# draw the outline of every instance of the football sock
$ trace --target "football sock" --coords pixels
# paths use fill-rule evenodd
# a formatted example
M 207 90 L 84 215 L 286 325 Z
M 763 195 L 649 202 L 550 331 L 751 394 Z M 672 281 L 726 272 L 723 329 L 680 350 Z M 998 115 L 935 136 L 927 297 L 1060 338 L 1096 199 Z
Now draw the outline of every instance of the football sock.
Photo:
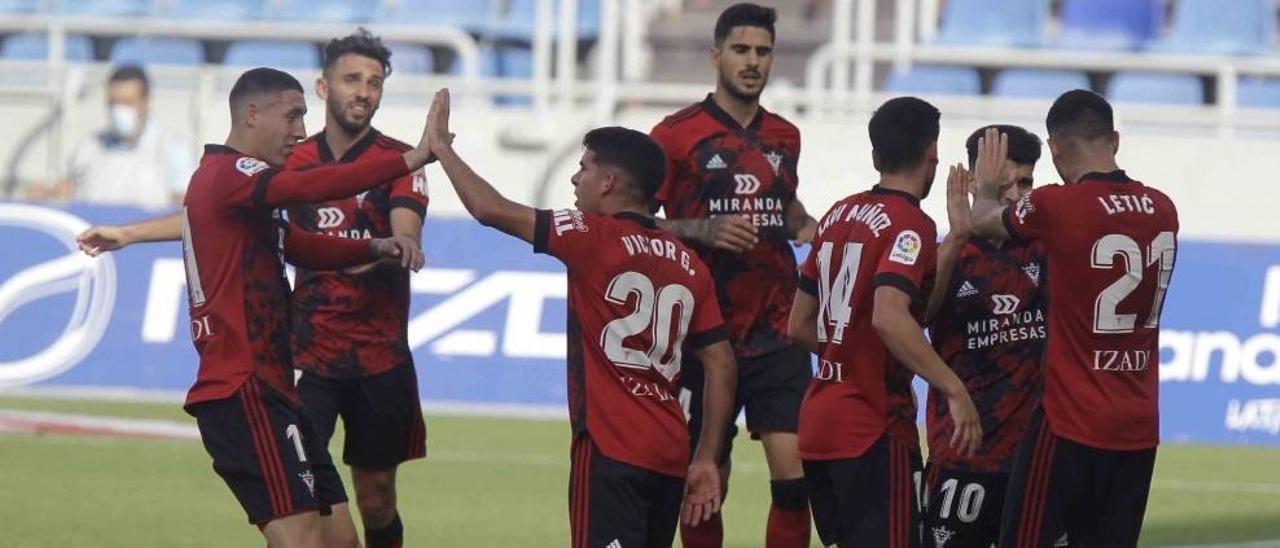
M 811 526 L 805 478 L 798 479 L 771 481 L 772 503 L 767 523 L 766 540 L 766 548 L 804 548 L 809 546 Z
M 390 524 L 380 529 L 365 529 L 365 540 L 368 548 L 401 548 L 403 543 L 403 526 L 398 512 Z
M 685 548 L 721 548 L 723 544 L 723 526 L 720 513 L 716 512 L 710 520 L 695 527 L 689 527 L 681 522 L 680 529 L 681 542 Z

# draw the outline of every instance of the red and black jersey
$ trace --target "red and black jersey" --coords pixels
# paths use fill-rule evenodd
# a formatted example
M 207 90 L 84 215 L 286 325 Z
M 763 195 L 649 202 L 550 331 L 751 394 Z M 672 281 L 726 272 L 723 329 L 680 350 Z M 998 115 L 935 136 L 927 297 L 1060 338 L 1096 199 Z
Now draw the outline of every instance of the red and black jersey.
M 576 436 L 586 431 L 606 457 L 669 476 L 684 477 L 689 461 L 689 434 L 675 384 L 680 371 L 683 351 L 696 349 L 726 339 L 710 273 L 696 255 L 670 234 L 658 228 L 652 219 L 629 211 L 608 217 L 573 210 L 537 211 L 534 250 L 558 258 L 568 270 L 568 390 L 570 417 Z
M 1041 367 L 1046 336 L 1046 293 L 1042 288 L 1046 266 L 1043 246 L 1039 243 L 1007 242 L 1000 247 L 986 239 L 969 239 L 957 258 L 953 276 L 940 309 L 930 326 L 930 337 L 937 352 L 963 382 L 979 413 L 984 439 L 977 453 L 968 457 L 958 455 L 950 445 L 954 429 L 945 396 L 934 387 L 929 389 L 926 415 L 930 462 L 973 473 L 1008 472 L 1028 423 L 1041 397 L 1043 383 Z
M 1042 242 L 1047 253 L 1049 311 L 1044 408 L 1051 430 L 1058 436 L 1096 448 L 1115 450 L 1144 450 L 1158 445 L 1159 318 L 1175 262 L 1179 224 L 1176 208 L 1166 195 L 1118 172 L 1086 174 L 1077 184 L 1041 186 L 1025 196 L 1018 204 L 1005 210 L 1004 225 L 1014 237 Z
M 902 290 L 912 297 L 911 311 L 919 318 L 923 317 L 926 293 L 931 286 L 936 264 L 936 226 L 919 207 L 919 200 L 911 194 L 877 187 L 836 202 L 819 223 L 813 247 L 800 269 L 800 289 L 818 298 L 817 328 L 819 368 L 802 402 L 799 426 L 799 450 L 804 459 L 825 460 L 861 457 L 885 433 L 913 447 L 919 447 L 915 401 L 911 386 L 912 372 L 893 357 L 872 325 L 875 289 L 888 285 Z
M 187 404 L 230 397 L 251 375 L 257 377 L 285 396 L 297 401 L 290 352 L 290 290 L 282 268 L 285 260 L 302 267 L 319 270 L 344 268 L 373 260 L 368 242 L 315 235 L 295 229 L 282 221 L 276 208 L 295 204 L 316 202 L 354 194 L 409 172 L 403 158 L 384 158 L 360 164 L 311 169 L 304 172 L 280 170 L 223 145 L 207 145 L 200 164 L 192 176 L 184 201 L 183 242 L 193 341 L 201 359 L 196 382 L 187 395 Z
M 651 135 L 662 147 L 667 157 L 667 176 L 655 197 L 669 219 L 698 219 L 721 215 L 740 215 L 752 221 L 759 231 L 760 241 L 753 249 L 743 254 L 691 244 L 712 271 L 731 340 L 737 355 L 745 357 L 764 355 L 787 346 L 786 329 L 795 287 L 796 260 L 787 234 L 786 215 L 796 197 L 800 134 L 795 126 L 778 115 L 760 109 L 754 119 L 744 128 L 709 97 L 672 115 L 653 128 Z
M 330 378 L 357 378 L 379 374 L 412 359 L 406 332 L 410 301 L 409 274 L 405 269 L 387 267 L 356 274 L 298 269 L 293 296 L 293 356 L 295 366 Z M 288 210 L 289 222 L 308 232 L 358 240 L 391 237 L 391 209 L 403 207 L 424 217 L 428 201 L 424 170 L 419 170 L 361 194 L 320 203 L 291 206 Z M 322 132 L 299 144 L 289 157 L 286 166 L 290 169 L 305 169 L 333 163 L 360 163 L 387 157 L 399 157 L 413 147 L 371 130 L 339 159 L 335 158 Z

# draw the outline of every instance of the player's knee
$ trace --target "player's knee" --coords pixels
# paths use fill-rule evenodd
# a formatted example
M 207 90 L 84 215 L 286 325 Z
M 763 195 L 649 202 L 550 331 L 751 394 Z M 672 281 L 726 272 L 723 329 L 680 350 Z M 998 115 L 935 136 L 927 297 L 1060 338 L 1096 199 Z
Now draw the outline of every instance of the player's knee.
M 805 478 L 800 478 L 771 481 L 771 492 L 773 504 L 780 509 L 796 511 L 806 509 L 809 503 Z

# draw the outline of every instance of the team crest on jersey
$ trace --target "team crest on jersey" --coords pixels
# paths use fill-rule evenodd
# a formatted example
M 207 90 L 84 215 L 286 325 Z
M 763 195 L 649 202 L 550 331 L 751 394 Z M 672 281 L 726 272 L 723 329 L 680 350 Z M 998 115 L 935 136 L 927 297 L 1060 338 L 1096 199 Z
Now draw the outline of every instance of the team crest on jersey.
M 914 265 L 918 258 L 923 245 L 920 237 L 915 231 L 909 230 L 905 230 L 899 234 L 893 246 L 888 260 L 906 265 Z
M 1030 279 L 1034 285 L 1039 285 L 1041 270 L 1039 263 L 1030 263 L 1023 266 L 1022 270 Z
M 726 169 L 728 166 L 719 153 L 717 153 L 709 160 L 705 166 L 705 169 L 711 170 L 714 169 Z
M 242 157 L 237 160 L 235 166 L 237 170 L 248 176 L 252 176 L 269 168 L 269 165 L 262 161 L 254 158 L 246 157 Z
M 765 154 L 765 158 L 771 166 L 775 176 L 779 175 L 781 164 L 783 158 L 782 154 L 776 151 L 770 151 Z
M 553 224 L 558 237 L 571 230 L 575 230 L 581 232 L 588 232 L 588 228 L 585 222 L 582 211 L 574 210 L 565 209 L 554 212 L 553 217 Z
M 1015 207 L 1015 215 L 1020 223 L 1025 223 L 1025 217 L 1035 210 L 1034 205 L 1031 200 L 1031 193 L 1028 193 L 1019 200 Z
M 944 548 L 951 539 L 955 536 L 956 532 L 943 526 L 939 526 L 932 529 L 932 532 L 935 548 Z

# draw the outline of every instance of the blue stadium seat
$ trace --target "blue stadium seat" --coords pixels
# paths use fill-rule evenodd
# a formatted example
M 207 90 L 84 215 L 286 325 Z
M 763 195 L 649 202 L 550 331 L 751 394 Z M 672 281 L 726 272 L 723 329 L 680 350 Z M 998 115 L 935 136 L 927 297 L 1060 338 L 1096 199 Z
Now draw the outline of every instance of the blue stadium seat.
M 375 1 L 347 0 L 285 0 L 283 4 L 276 5 L 272 2 L 275 7 L 267 11 L 267 18 L 277 20 L 322 22 L 363 22 L 372 20 L 378 10 L 379 2 Z
M 120 39 L 113 47 L 109 59 L 115 65 L 125 64 L 150 65 L 154 64 L 171 65 L 194 66 L 204 63 L 204 51 L 200 42 L 193 39 L 158 37 L 143 38 L 132 37 Z
M 1106 49 L 1113 50 L 1138 48 L 1147 44 L 1155 38 L 1161 27 L 1164 9 L 1162 0 L 1063 0 L 1061 7 L 1061 30 L 1056 45 L 1074 49 Z
M 59 0 L 55 5 L 56 12 L 75 15 L 110 16 L 139 16 L 151 13 L 155 4 L 152 0 Z
M 291 69 L 311 70 L 319 68 L 321 63 L 320 54 L 315 44 L 308 42 L 268 41 L 251 40 L 235 42 L 228 47 L 224 61 L 224 65 L 239 67 L 256 67 L 263 66 L 286 70 Z
M 397 0 L 396 2 L 384 4 L 377 17 L 378 21 L 389 24 L 410 24 L 424 26 L 456 27 L 478 34 L 489 24 L 496 7 L 493 0 L 472 0 L 461 2 L 454 0 Z
M 48 37 L 44 34 L 31 33 L 14 35 L 5 38 L 0 46 L 0 57 L 7 59 L 24 60 L 46 60 L 49 54 Z M 68 61 L 77 62 L 88 62 L 94 59 L 93 45 L 89 37 L 81 35 L 67 35 L 65 45 L 65 57 Z
M 1183 53 L 1216 54 L 1261 54 L 1271 51 L 1276 25 L 1275 9 L 1271 0 L 1179 0 L 1175 3 L 1171 28 L 1167 39 L 1153 46 L 1156 51 Z
M 266 8 L 265 3 L 272 0 L 226 0 L 169 0 L 167 7 L 162 15 L 169 17 L 196 20 L 250 20 L 260 18 Z
M 1107 89 L 1107 98 L 1117 102 L 1141 102 L 1177 105 L 1201 105 L 1204 101 L 1204 91 L 1200 78 L 1192 75 L 1144 72 L 1120 72 L 1112 76 Z
M 43 0 L 0 0 L 0 13 L 14 14 L 40 12 L 44 10 L 46 6 Z
M 943 66 L 924 66 L 918 65 L 904 72 L 893 71 L 887 76 L 884 87 L 885 91 L 896 93 L 910 93 L 956 95 L 977 95 L 981 93 L 981 84 L 978 72 L 970 68 Z
M 499 38 L 527 41 L 531 41 L 536 27 L 537 0 L 508 0 L 506 13 L 500 13 L 487 30 L 487 34 Z M 600 9 L 599 0 L 578 0 L 578 15 L 576 23 L 576 33 L 579 39 L 595 39 L 599 33 L 599 16 Z M 558 28 L 558 9 L 553 11 L 553 29 Z M 557 8 L 559 3 L 553 1 L 553 7 Z
M 1262 108 L 1280 108 L 1280 78 L 1271 78 L 1249 77 L 1239 79 L 1237 90 L 1237 104 L 1243 107 Z
M 386 45 L 391 51 L 391 61 L 394 73 L 419 74 L 429 74 L 434 72 L 434 56 L 429 48 L 420 44 L 390 43 Z
M 521 47 L 507 47 L 486 47 L 481 50 L 480 72 L 482 76 L 489 77 L 514 78 L 531 78 L 533 70 L 532 53 L 530 49 Z M 532 103 L 527 96 L 496 96 L 493 102 L 497 105 L 522 106 Z M 460 59 L 455 56 L 450 70 L 453 75 L 461 74 L 462 64 Z
M 1048 18 L 1048 0 L 949 0 L 946 4 L 942 24 L 936 39 L 936 43 L 975 46 L 1039 46 L 1043 40 L 1043 28 Z
M 997 74 L 993 83 L 992 95 L 1003 97 L 1032 98 L 1055 98 L 1064 92 L 1074 89 L 1090 89 L 1088 77 L 1084 72 L 1065 70 L 1014 69 L 1007 69 Z

